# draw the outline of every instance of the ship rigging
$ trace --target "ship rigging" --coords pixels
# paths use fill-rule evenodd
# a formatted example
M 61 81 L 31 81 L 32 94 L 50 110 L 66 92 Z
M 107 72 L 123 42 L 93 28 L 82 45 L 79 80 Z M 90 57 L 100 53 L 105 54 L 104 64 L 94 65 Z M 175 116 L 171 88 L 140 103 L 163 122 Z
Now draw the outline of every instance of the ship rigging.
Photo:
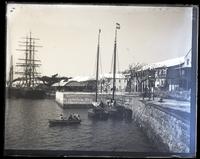
M 25 58 L 19 58 L 18 60 L 23 62 L 16 63 L 16 66 L 21 68 L 24 70 L 22 71 L 18 71 L 14 73 L 22 76 L 20 79 L 20 85 L 18 86 L 22 87 L 31 88 L 35 88 L 38 84 L 39 83 L 38 78 L 40 74 L 41 73 L 37 72 L 37 68 L 41 66 L 40 61 L 41 63 L 41 61 L 35 58 L 35 53 L 39 51 L 35 48 L 41 47 L 43 46 L 36 45 L 36 41 L 40 39 L 32 37 L 32 35 L 30 31 L 30 35 L 25 37 L 23 37 L 24 41 L 20 41 L 18 42 L 23 44 L 18 45 L 23 48 L 21 49 L 17 49 L 17 51 L 23 51 L 21 52 L 25 53 Z
M 33 99 L 44 98 L 46 94 L 44 89 L 43 91 L 43 89 L 38 86 L 40 86 L 39 77 L 40 73 L 36 69 L 41 66 L 40 60 L 36 59 L 35 54 L 35 53 L 39 51 L 35 48 L 41 47 L 43 46 L 36 45 L 36 41 L 40 39 L 36 38 L 33 38 L 31 32 L 30 32 L 29 36 L 23 37 L 22 36 L 23 41 L 19 41 L 21 49 L 17 49 L 17 51 L 23 52 L 25 56 L 23 57 L 25 58 L 21 58 L 17 59 L 22 62 L 16 63 L 16 67 L 22 68 L 21 71 L 16 71 L 15 74 L 20 75 L 22 75 L 19 77 L 14 79 L 13 76 L 13 72 L 12 55 L 11 58 L 11 64 L 9 78 L 9 84 L 7 90 L 7 94 L 9 98 L 13 97 L 18 98 L 31 98 Z M 17 83 L 14 85 L 15 81 Z

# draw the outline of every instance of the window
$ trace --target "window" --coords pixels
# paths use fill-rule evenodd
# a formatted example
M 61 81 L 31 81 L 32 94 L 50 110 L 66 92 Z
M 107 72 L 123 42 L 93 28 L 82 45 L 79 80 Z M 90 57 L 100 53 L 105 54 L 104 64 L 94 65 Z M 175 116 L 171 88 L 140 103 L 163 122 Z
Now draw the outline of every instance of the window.
M 187 59 L 187 65 L 189 65 L 189 59 Z
M 163 75 L 166 75 L 166 70 L 163 70 Z
M 185 70 L 182 70 L 182 75 L 186 74 L 185 73 Z

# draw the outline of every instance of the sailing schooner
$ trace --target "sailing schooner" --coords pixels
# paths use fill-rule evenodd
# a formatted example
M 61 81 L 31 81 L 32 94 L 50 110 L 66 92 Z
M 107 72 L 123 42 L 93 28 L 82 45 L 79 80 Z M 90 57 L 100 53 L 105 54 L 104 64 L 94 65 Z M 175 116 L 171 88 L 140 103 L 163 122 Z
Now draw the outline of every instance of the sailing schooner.
M 97 62 L 96 77 L 96 91 L 95 102 L 92 103 L 93 107 L 93 108 L 88 110 L 88 117 L 94 118 L 97 119 L 105 120 L 108 119 L 108 112 L 105 110 L 104 109 L 102 106 L 103 106 L 103 103 L 102 102 L 98 102 L 98 84 L 99 68 L 99 50 L 100 36 L 101 30 L 99 29 L 98 39 L 97 52 Z
M 116 58 L 117 42 L 117 30 L 120 29 L 120 24 L 118 23 L 116 23 L 115 33 L 114 50 L 114 57 L 113 74 L 113 82 L 112 95 L 111 104 L 107 105 L 106 107 L 110 118 L 125 119 L 123 118 L 128 119 L 132 119 L 132 110 L 123 106 L 117 104 L 115 97 L 116 85 L 116 77 L 115 79 L 116 71 Z
M 21 51 L 24 52 L 25 56 L 25 58 L 19 58 L 18 60 L 23 62 L 17 63 L 16 62 L 16 66 L 22 68 L 22 71 L 18 71 L 14 73 L 17 74 L 21 75 L 21 77 L 14 79 L 13 78 L 13 72 L 12 59 L 11 61 L 10 74 L 9 85 L 7 89 L 7 93 L 8 97 L 25 98 L 36 98 L 36 99 L 45 97 L 45 92 L 44 90 L 40 88 L 39 83 L 40 85 L 38 78 L 40 74 L 41 73 L 37 72 L 36 68 L 40 67 L 41 64 L 39 63 L 40 61 L 35 58 L 35 52 L 39 51 L 35 49 L 38 47 L 42 47 L 35 44 L 37 40 L 40 40 L 37 38 L 32 37 L 31 32 L 30 32 L 29 36 L 23 37 L 24 41 L 21 41 L 19 42 L 23 44 L 18 45 L 24 48 L 20 49 L 17 49 L 17 51 Z M 13 86 L 14 81 L 19 83 L 15 86 Z
M 116 58 L 117 40 L 117 29 L 120 29 L 120 24 L 118 23 L 116 23 L 115 35 L 114 48 L 114 56 L 113 75 L 113 80 L 112 97 L 111 102 L 107 103 L 99 102 L 97 102 L 98 96 L 98 77 L 99 59 L 99 49 L 100 33 L 100 29 L 99 32 L 98 38 L 97 55 L 97 62 L 96 81 L 96 99 L 93 103 L 94 108 L 89 110 L 88 112 L 88 116 L 91 117 L 101 119 L 99 118 L 106 119 L 110 118 L 115 119 L 132 119 L 132 110 L 121 105 L 117 104 L 115 97 L 116 85 L 116 76 L 115 78 L 116 72 Z

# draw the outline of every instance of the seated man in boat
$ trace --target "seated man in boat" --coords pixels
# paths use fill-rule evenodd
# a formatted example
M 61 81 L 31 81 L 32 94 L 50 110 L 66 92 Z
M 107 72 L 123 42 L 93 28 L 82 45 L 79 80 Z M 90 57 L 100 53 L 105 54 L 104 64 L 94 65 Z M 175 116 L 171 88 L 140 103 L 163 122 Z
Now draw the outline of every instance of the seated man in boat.
M 73 115 L 71 113 L 68 119 L 69 120 L 73 120 Z
M 80 120 L 80 118 L 79 114 L 75 113 L 77 114 L 74 114 L 74 119 L 79 120 Z
M 60 119 L 63 120 L 64 119 L 62 114 L 60 114 Z

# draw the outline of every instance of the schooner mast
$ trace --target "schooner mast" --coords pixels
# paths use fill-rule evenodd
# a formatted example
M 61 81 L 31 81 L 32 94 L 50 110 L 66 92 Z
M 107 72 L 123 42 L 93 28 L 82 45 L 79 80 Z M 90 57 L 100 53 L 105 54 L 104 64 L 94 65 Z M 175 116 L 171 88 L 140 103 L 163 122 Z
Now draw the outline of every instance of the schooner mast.
M 22 83 L 21 87 L 26 87 L 33 88 L 37 85 L 35 85 L 37 82 L 37 77 L 41 74 L 37 72 L 36 69 L 38 67 L 42 64 L 38 63 L 41 61 L 36 59 L 35 58 L 35 52 L 39 51 L 35 49 L 38 47 L 43 47 L 41 46 L 35 45 L 36 42 L 34 42 L 40 39 L 32 37 L 31 32 L 30 32 L 29 36 L 23 37 L 24 41 L 20 41 L 18 42 L 23 44 L 18 45 L 23 48 L 21 49 L 17 49 L 17 51 L 21 51 L 25 53 L 25 58 L 21 58 L 17 59 L 22 61 L 21 63 L 17 63 L 16 66 L 24 68 L 22 69 L 24 70 L 20 72 L 20 71 L 14 73 L 22 75 L 22 77 L 21 79 L 23 83 Z
M 10 65 L 9 76 L 9 81 L 8 86 L 11 87 L 12 87 L 13 77 L 13 56 L 11 55 Z
M 114 59 L 113 74 L 113 86 L 112 91 L 113 89 L 112 97 L 113 101 L 114 101 L 116 86 L 116 76 L 115 78 L 116 70 L 116 56 L 117 42 L 117 29 L 120 29 L 120 24 L 118 23 L 116 23 L 115 34 L 114 49 Z
M 95 102 L 97 102 L 98 92 L 98 81 L 99 67 L 99 50 L 100 36 L 101 31 L 99 28 L 98 40 L 97 53 L 97 64 L 96 77 L 96 93 Z

